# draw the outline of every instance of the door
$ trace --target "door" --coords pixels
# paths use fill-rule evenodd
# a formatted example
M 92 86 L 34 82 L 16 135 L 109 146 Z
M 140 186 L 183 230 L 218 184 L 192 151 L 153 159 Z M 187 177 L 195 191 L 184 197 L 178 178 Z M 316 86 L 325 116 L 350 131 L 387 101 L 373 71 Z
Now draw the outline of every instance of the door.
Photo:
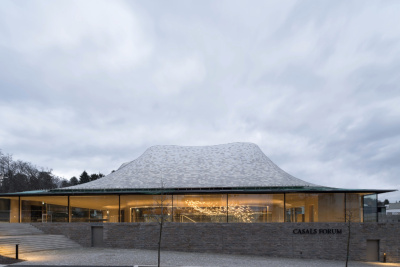
M 366 257 L 367 261 L 379 261 L 379 240 L 367 240 L 367 253 Z
M 92 235 L 92 247 L 102 247 L 103 245 L 103 227 L 101 226 L 93 226 L 91 227 Z

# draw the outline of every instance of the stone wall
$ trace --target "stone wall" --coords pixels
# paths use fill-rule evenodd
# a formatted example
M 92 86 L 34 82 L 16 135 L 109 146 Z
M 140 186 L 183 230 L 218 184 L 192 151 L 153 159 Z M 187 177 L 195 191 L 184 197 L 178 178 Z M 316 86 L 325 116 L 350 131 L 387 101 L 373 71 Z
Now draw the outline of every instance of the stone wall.
M 166 250 L 239 254 L 283 257 L 306 258 L 314 258 L 338 260 L 345 260 L 347 243 L 348 229 L 345 223 L 262 223 L 246 224 L 236 223 L 228 224 L 198 223 L 194 224 L 186 223 L 165 223 L 162 238 L 162 249 Z M 51 234 L 62 234 L 84 246 L 91 246 L 91 226 L 103 226 L 104 247 L 120 248 L 157 249 L 159 224 L 153 223 L 109 223 L 105 224 L 73 223 L 34 223 L 33 225 L 45 232 Z M 387 253 L 387 262 L 400 262 L 400 223 L 351 223 L 350 260 L 366 261 L 366 254 L 367 240 L 380 240 L 379 247 L 379 255 L 381 262 L 383 259 L 383 253 Z
M 84 223 L 32 223 L 30 224 L 41 230 L 46 234 L 52 234 L 57 235 L 62 234 L 81 245 L 87 247 L 91 247 L 91 226 L 94 224 Z

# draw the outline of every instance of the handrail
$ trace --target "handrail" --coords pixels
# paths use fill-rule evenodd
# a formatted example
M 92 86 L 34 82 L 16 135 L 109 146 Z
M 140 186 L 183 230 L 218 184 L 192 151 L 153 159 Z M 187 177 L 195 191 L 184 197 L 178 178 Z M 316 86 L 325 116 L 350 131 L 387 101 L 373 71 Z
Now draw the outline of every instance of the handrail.
M 183 217 L 184 217 L 189 220 L 195 223 L 197 222 L 192 219 L 184 215 L 181 215 L 180 221 L 183 222 Z

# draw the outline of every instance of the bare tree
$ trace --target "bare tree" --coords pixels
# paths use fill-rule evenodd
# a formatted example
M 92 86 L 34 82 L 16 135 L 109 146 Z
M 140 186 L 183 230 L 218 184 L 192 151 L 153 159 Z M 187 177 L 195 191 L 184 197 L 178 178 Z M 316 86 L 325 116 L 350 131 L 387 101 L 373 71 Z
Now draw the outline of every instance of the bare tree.
M 354 220 L 352 211 L 348 210 L 345 215 L 345 219 L 347 224 L 348 231 L 347 242 L 347 248 L 346 261 L 346 265 L 344 266 L 348 267 L 349 255 L 350 247 L 351 229 L 351 222 Z
M 28 162 L 20 160 L 13 160 L 12 154 L 4 154 L 0 150 L 0 192 L 7 193 L 25 191 L 29 190 L 50 189 L 54 188 L 59 187 L 60 182 L 58 178 L 53 175 L 51 169 L 46 169 L 42 168 L 38 169 L 38 167 Z
M 160 196 L 158 200 L 157 201 L 157 208 L 153 210 L 153 213 L 159 226 L 158 247 L 158 265 L 156 266 L 160 267 L 161 253 L 161 249 L 162 233 L 164 224 L 168 219 L 170 215 L 168 209 L 169 204 L 169 199 L 166 193 L 163 181 L 161 181 L 161 186 L 159 196 Z

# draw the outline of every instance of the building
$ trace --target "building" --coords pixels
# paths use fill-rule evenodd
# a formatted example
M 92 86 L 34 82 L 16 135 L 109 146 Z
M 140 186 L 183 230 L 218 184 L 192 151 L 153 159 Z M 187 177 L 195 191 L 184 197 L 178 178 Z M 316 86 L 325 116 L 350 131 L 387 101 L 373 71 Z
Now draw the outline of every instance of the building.
M 385 213 L 381 215 L 379 214 L 378 213 L 379 221 L 380 222 L 388 222 L 395 223 L 393 222 L 400 223 L 400 203 L 390 203 L 387 205 L 385 205 Z
M 400 215 L 400 203 L 388 203 L 390 204 L 386 205 L 386 214 L 389 215 Z
M 234 143 L 222 145 L 199 147 L 167 146 L 155 146 L 148 149 L 137 159 L 124 164 L 116 171 L 103 178 L 87 183 L 67 188 L 7 194 L 2 195 L 3 207 L 2 221 L 21 222 L 152 222 L 160 211 L 159 205 L 162 198 L 167 209 L 169 221 L 190 223 L 199 222 L 227 223 L 242 222 L 250 223 L 285 222 L 344 222 L 347 214 L 351 213 L 353 221 L 364 222 L 377 220 L 377 194 L 394 190 L 362 189 L 341 189 L 315 185 L 296 178 L 285 172 L 272 162 L 256 145 L 248 143 Z
M 148 148 L 138 159 L 122 164 L 118 170 L 100 179 L 87 183 L 67 188 L 6 194 L 0 195 L 1 220 L 5 222 L 22 223 L 50 222 L 54 224 L 35 224 L 39 228 L 72 236 L 78 232 L 82 244 L 90 246 L 89 227 L 102 227 L 106 246 L 119 247 L 153 248 L 149 238 L 154 230 L 154 223 L 161 214 L 167 218 L 166 239 L 167 249 L 205 251 L 211 248 L 213 252 L 255 254 L 278 256 L 293 256 L 331 258 L 336 254 L 341 255 L 345 242 L 346 222 L 358 223 L 377 222 L 377 194 L 396 190 L 368 189 L 347 189 L 322 186 L 303 181 L 285 172 L 272 162 L 260 149 L 257 145 L 249 143 L 233 143 L 221 145 L 198 147 L 168 146 L 156 146 Z M 256 252 L 246 250 L 246 241 L 253 248 L 259 246 L 254 235 L 264 236 L 263 242 L 274 237 L 270 250 L 265 251 L 266 243 Z M 201 229 L 200 239 L 189 242 L 203 242 L 188 246 L 188 236 Z M 309 253 L 304 247 L 304 238 L 315 238 L 319 236 L 319 240 L 310 244 Z M 124 235 L 132 230 L 135 237 L 146 235 L 136 241 L 126 240 Z M 214 240 L 224 230 L 230 242 Z M 178 245 L 176 240 L 177 236 L 187 238 Z M 352 259 L 365 259 L 365 254 L 358 254 Z M 368 237 L 359 230 L 366 243 L 361 246 L 367 246 Z M 325 251 L 336 246 L 338 250 L 330 254 Z M 386 247 L 381 245 L 377 253 L 378 257 Z M 301 253 L 297 252 L 293 242 L 297 242 Z M 238 246 L 225 251 L 236 242 Z M 243 236 L 247 231 L 252 234 Z M 372 241 L 381 239 L 373 237 Z M 314 246 L 319 243 L 321 248 Z M 386 229 L 385 234 L 391 233 Z

